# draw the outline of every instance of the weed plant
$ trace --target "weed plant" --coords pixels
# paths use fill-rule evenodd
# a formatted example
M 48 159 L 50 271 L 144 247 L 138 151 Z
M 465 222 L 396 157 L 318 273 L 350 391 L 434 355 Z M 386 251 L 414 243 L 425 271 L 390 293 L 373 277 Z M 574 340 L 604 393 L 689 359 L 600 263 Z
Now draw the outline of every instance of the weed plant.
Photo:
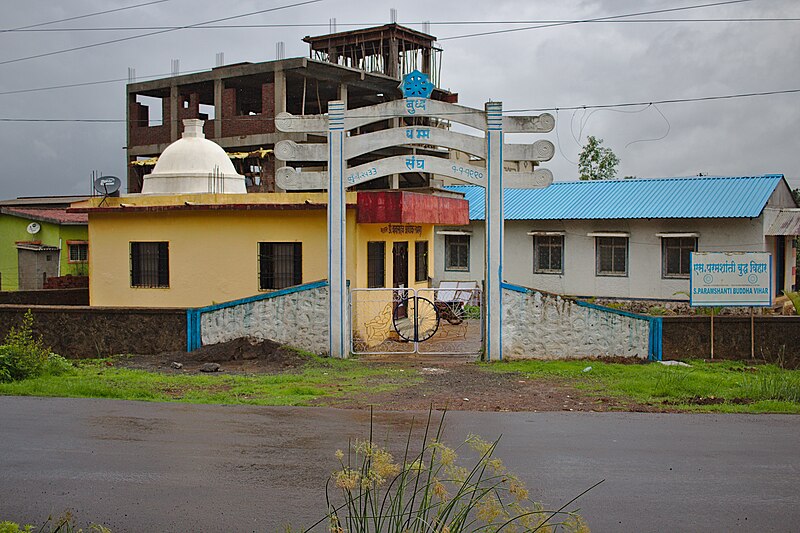
M 83 529 L 76 526 L 71 512 L 67 511 L 55 520 L 51 515 L 42 527 L 36 527 L 32 525 L 27 525 L 21 526 L 17 523 L 8 521 L 0 521 L 0 533 L 84 533 Z M 111 533 L 111 530 L 101 525 L 93 524 L 89 526 L 89 532 L 98 533 Z
M 347 451 L 337 450 L 336 455 L 340 468 L 334 472 L 326 487 L 328 515 L 305 531 L 308 531 L 327 521 L 330 533 L 432 533 L 541 531 L 551 533 L 558 531 L 588 533 L 588 526 L 578 514 L 564 511 L 577 497 L 557 510 L 546 510 L 540 503 L 530 500 L 528 490 L 518 477 L 508 471 L 502 461 L 494 456 L 498 441 L 490 442 L 471 434 L 462 445 L 479 457 L 469 468 L 460 464 L 459 451 L 442 444 L 441 436 L 444 413 L 434 433 L 429 412 L 420 453 L 412 453 L 412 434 L 410 429 L 402 461 L 398 461 L 384 448 L 372 441 L 372 427 L 369 440 L 352 442 Z M 331 492 L 340 496 L 334 504 Z
M 766 371 L 752 376 L 748 376 L 743 380 L 742 387 L 748 397 L 757 400 L 769 400 L 800 403 L 800 375 L 792 373 L 778 372 L 772 372 Z
M 47 375 L 57 375 L 62 374 L 72 368 L 71 364 L 61 356 L 51 353 L 50 349 L 44 345 L 40 337 L 35 337 L 32 330 L 33 324 L 33 315 L 29 309 L 23 317 L 22 324 L 18 327 L 11 327 L 3 343 L 0 347 L 0 382 L 6 382 L 17 381 Z

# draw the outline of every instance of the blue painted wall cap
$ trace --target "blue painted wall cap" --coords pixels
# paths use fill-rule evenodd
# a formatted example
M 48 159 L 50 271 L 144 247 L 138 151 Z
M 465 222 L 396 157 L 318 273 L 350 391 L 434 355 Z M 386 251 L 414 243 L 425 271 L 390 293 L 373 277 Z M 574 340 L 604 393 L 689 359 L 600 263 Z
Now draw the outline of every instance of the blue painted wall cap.
M 414 70 L 403 77 L 400 87 L 404 97 L 409 98 L 407 97 L 429 98 L 433 91 L 434 86 L 430 81 L 429 76 L 417 70 Z

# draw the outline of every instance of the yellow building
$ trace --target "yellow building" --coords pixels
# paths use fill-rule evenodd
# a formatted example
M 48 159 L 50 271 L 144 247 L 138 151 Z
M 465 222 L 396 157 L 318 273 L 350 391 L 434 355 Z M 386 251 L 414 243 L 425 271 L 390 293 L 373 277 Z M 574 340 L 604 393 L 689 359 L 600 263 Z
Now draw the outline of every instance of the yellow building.
M 199 193 L 195 194 L 139 195 L 116 198 L 93 198 L 72 207 L 73 211 L 88 213 L 92 253 L 89 257 L 90 304 L 96 306 L 200 307 L 327 278 L 327 193 L 272 193 L 226 194 Z M 467 202 L 459 197 L 396 190 L 392 191 L 361 191 L 347 194 L 347 274 L 351 287 L 426 287 L 433 272 L 433 227 L 437 224 L 466 224 L 468 216 Z

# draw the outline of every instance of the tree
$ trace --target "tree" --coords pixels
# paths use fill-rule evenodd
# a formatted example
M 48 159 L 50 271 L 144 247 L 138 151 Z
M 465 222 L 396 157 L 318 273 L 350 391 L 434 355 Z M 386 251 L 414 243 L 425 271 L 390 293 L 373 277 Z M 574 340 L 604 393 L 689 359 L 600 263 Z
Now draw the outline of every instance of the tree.
M 603 139 L 598 139 L 593 136 L 589 136 L 586 144 L 580 153 L 578 167 L 581 180 L 598 180 L 613 179 L 616 174 L 616 168 L 620 161 L 610 148 L 602 147 Z

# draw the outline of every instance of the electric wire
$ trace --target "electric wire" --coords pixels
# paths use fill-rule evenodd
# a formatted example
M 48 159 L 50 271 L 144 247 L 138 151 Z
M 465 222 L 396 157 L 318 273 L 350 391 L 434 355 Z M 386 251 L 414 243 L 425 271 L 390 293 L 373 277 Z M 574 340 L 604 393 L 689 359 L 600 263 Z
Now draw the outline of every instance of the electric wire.
M 666 24 L 697 23 L 768 22 L 800 22 L 800 17 L 743 17 L 739 18 L 703 18 L 608 20 L 565 19 L 516 21 L 425 21 L 432 26 L 483 25 L 558 24 L 574 24 L 578 23 L 595 24 L 636 24 L 661 23 Z M 27 28 L 0 30 L 0 33 L 11 32 L 21 33 L 34 32 L 92 32 L 115 31 L 143 31 L 173 29 L 180 29 L 180 26 L 109 26 L 107 27 Z M 330 27 L 330 22 L 318 23 L 308 23 L 238 24 L 222 24 L 194 26 L 186 29 L 198 30 L 213 29 L 257 29 Z M 359 28 L 384 25 L 384 22 L 341 23 L 337 21 L 337 26 Z M 403 22 L 404 26 L 422 26 L 423 22 L 415 21 Z
M 742 98 L 800 93 L 800 88 L 794 89 L 733 94 L 692 98 L 670 99 L 646 102 L 637 102 L 559 107 L 533 108 L 505 110 L 506 114 L 510 113 L 575 110 L 586 109 L 610 109 L 622 107 L 700 102 L 724 100 Z M 7 117 L 0 120 L 6 122 L 126 122 L 126 119 L 80 119 L 58 118 L 11 118 Z M 477 109 L 469 111 L 437 113 L 437 116 L 464 116 L 472 114 L 481 114 L 485 112 Z M 248 120 L 257 121 L 272 121 L 276 117 L 265 115 L 259 116 L 248 116 Z M 379 119 L 400 118 L 406 117 L 408 115 L 388 113 L 380 116 Z M 348 110 L 348 118 L 362 118 L 371 117 L 374 115 L 359 115 L 353 112 L 358 109 Z M 227 119 L 213 119 L 216 120 L 240 120 L 241 116 Z
M 183 26 L 140 34 L 84 45 L 63 49 L 2 61 L 0 61 L 0 66 L 38 58 L 46 57 L 113 44 L 167 33 L 190 28 L 200 25 L 237 19 L 296 7 L 318 3 L 325 0 L 306 0 L 289 4 L 246 13 Z
M 624 14 L 599 17 L 575 21 L 564 22 L 548 24 L 542 24 L 520 28 L 513 28 L 451 36 L 438 39 L 440 41 L 452 40 L 482 36 L 494 35 L 515 32 L 552 27 L 563 26 L 592 22 L 656 14 L 697 9 L 750 2 L 755 0 L 727 0 L 719 2 L 655 10 L 644 11 Z
M 23 31 L 63 31 L 63 29 L 40 29 L 44 26 L 87 18 L 112 13 L 168 2 L 173 0 L 154 0 L 148 2 L 117 8 L 96 12 L 61 19 L 12 28 L 4 29 L 0 29 L 0 33 L 16 32 Z

